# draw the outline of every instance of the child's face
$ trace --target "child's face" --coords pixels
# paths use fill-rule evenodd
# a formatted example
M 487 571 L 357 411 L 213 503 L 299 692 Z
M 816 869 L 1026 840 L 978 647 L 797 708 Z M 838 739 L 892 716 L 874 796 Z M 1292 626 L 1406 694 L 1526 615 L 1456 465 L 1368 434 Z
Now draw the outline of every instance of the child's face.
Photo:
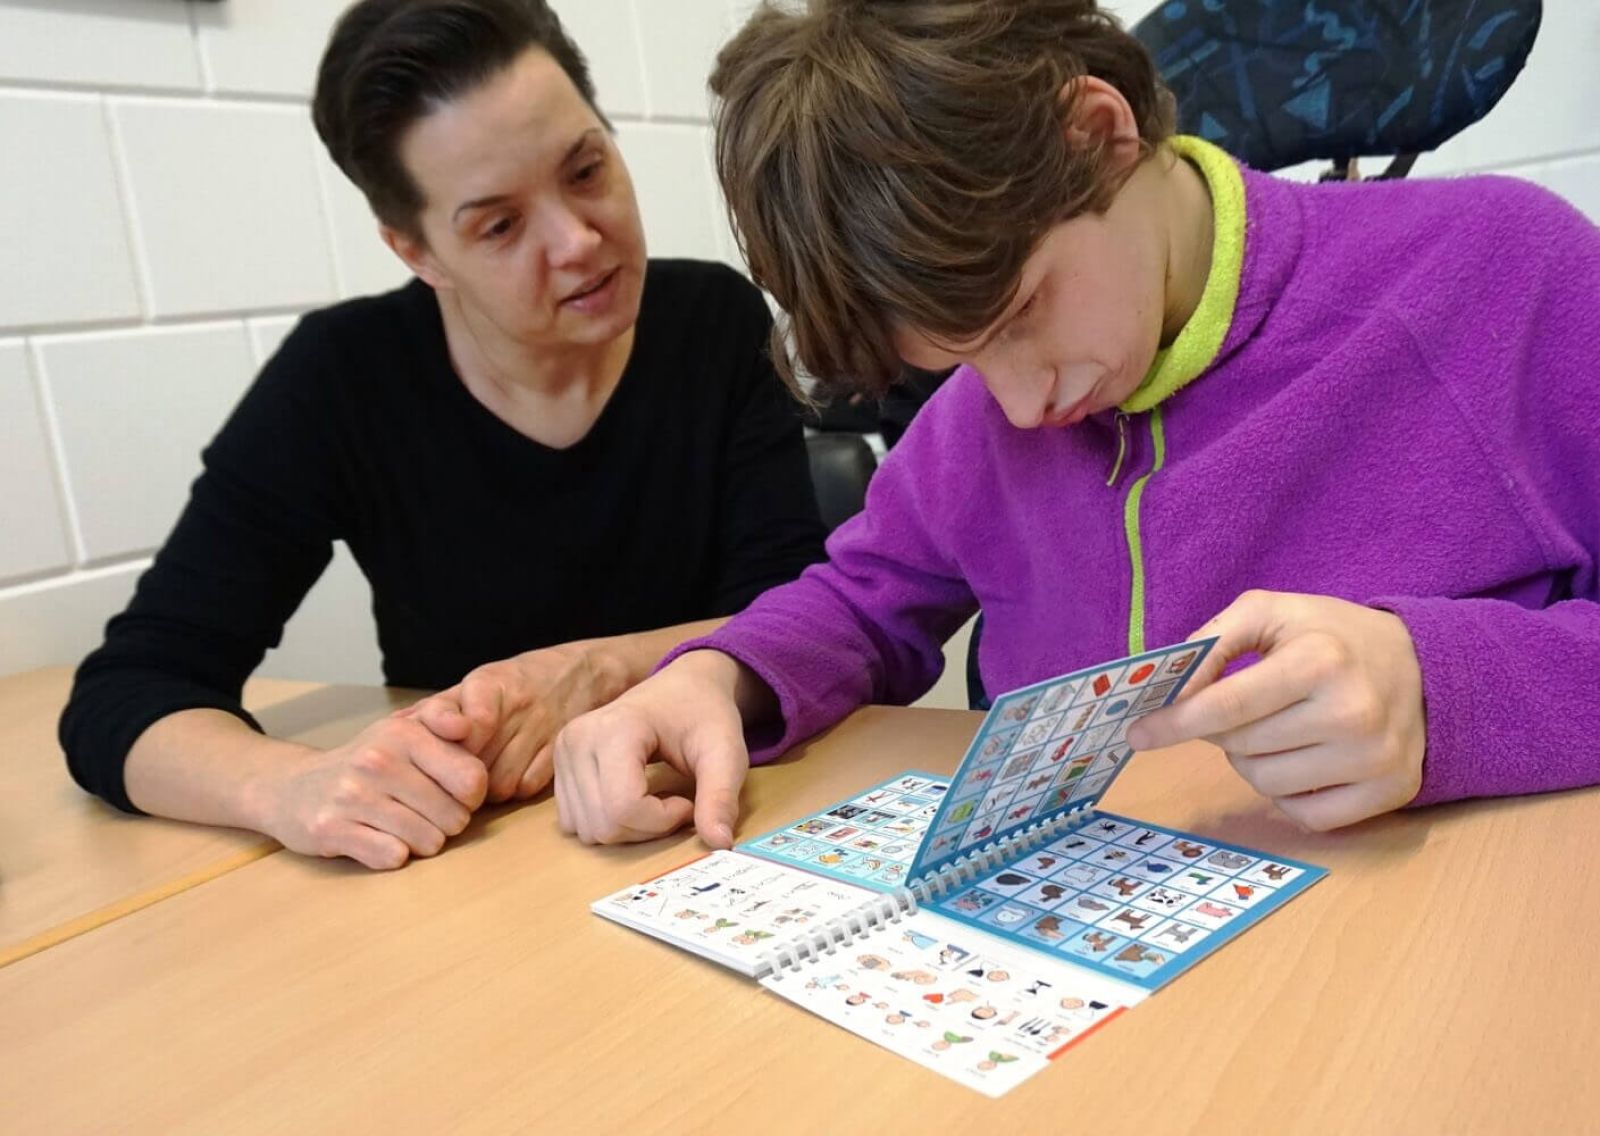
M 938 371 L 965 362 L 978 370 L 1009 422 L 1020 428 L 1072 426 L 1090 414 L 1113 408 L 1134 392 L 1146 374 L 1161 343 L 1167 303 L 1169 161 L 1160 157 L 1143 162 L 1124 184 L 1104 214 L 1085 214 L 1053 226 L 1024 265 L 1017 295 L 1001 318 L 974 340 L 958 344 L 936 344 L 909 328 L 896 333 L 894 342 L 903 359 L 915 367 Z

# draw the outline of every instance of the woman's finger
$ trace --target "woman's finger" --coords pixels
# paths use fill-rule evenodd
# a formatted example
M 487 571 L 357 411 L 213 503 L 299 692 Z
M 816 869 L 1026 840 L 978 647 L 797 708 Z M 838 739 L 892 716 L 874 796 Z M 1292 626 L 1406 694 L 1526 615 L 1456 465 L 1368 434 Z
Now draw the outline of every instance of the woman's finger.
M 547 744 L 540 749 L 524 772 L 517 788 L 516 794 L 519 799 L 529 799 L 539 794 L 552 782 L 554 744 Z

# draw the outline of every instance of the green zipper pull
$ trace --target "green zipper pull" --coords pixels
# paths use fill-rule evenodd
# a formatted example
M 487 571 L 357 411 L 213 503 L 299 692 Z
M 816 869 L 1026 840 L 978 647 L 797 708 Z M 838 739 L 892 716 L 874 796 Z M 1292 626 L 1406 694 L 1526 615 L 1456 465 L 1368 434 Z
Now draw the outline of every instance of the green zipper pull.
M 1126 454 L 1127 439 L 1126 426 L 1127 415 L 1119 409 L 1115 415 L 1118 437 L 1118 446 L 1117 455 L 1112 470 L 1105 484 L 1108 488 L 1114 485 L 1119 474 Z
M 1142 496 L 1155 475 L 1163 469 L 1166 453 L 1162 408 L 1159 404 L 1150 411 L 1149 420 L 1153 459 L 1149 469 L 1134 481 L 1124 502 L 1124 527 L 1128 550 L 1131 575 L 1128 654 L 1140 654 L 1145 650 L 1146 578 L 1143 535 L 1140 526 L 1140 512 Z

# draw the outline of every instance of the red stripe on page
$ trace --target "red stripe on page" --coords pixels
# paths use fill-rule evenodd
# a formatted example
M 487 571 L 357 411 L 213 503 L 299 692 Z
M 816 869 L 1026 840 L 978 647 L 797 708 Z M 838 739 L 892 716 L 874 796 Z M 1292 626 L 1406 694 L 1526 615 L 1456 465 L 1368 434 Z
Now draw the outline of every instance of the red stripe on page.
M 1079 1034 L 1048 1055 L 1048 1060 L 1053 1061 L 1061 1054 L 1097 1031 L 1128 1009 L 1124 1006 L 1119 1006 L 1109 1014 L 1083 1032 Z

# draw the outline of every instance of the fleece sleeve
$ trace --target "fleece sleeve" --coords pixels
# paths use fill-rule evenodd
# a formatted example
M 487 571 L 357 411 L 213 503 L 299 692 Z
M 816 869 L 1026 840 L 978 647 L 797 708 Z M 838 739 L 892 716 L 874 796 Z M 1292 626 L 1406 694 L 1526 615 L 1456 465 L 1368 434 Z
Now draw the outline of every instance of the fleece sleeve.
M 768 760 L 867 703 L 909 703 L 930 688 L 943 669 L 942 643 L 976 610 L 976 603 L 941 534 L 950 533 L 964 493 L 960 478 L 948 474 L 962 469 L 972 431 L 959 431 L 941 417 L 937 401 L 931 403 L 873 476 L 863 511 L 840 527 L 827 542 L 828 561 L 808 568 L 798 580 L 768 592 L 713 635 L 680 646 L 662 664 L 691 649 L 714 648 L 737 658 L 761 677 L 777 695 L 782 722 L 748 737 L 753 762 Z
M 1480 263 L 1411 324 L 1439 390 L 1472 429 L 1485 456 L 1496 468 L 1545 564 L 1537 578 L 1553 582 L 1537 606 L 1495 598 L 1391 597 L 1374 604 L 1399 614 L 1411 632 L 1421 666 L 1428 734 L 1423 784 L 1415 803 L 1548 791 L 1600 783 L 1600 579 L 1600 418 L 1596 390 L 1600 373 L 1591 339 L 1600 322 L 1600 230 L 1560 199 L 1524 182 L 1502 185 L 1504 234 L 1485 241 Z

